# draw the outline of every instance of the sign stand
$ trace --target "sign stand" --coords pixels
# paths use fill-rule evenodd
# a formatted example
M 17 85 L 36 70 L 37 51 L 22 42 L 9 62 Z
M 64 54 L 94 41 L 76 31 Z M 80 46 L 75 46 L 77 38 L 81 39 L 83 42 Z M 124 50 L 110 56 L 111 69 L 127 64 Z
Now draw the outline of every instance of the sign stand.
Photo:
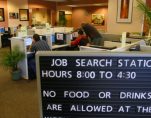
M 37 73 L 38 81 L 38 91 L 40 100 L 40 104 L 41 118 L 51 118 L 55 117 L 60 118 L 72 117 L 81 118 L 129 118 L 136 117 L 147 118 L 151 117 L 151 90 L 151 55 L 138 52 L 132 53 L 113 53 L 103 52 L 99 53 L 93 52 L 62 52 L 64 51 L 59 52 L 55 51 L 56 52 L 39 52 L 36 56 Z

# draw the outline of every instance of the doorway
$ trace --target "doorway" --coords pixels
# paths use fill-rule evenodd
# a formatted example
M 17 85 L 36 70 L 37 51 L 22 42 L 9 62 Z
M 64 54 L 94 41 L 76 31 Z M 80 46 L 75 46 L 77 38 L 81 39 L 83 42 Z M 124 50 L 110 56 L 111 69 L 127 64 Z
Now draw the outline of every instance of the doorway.
M 65 14 L 66 22 L 66 27 L 72 27 L 72 14 Z

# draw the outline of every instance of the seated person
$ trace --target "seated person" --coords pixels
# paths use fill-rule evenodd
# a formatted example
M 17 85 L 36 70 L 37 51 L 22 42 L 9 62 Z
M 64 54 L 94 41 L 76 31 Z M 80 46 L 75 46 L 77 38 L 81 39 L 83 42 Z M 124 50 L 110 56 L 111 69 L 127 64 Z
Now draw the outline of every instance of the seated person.
M 81 26 L 84 31 L 86 34 L 91 40 L 91 45 L 99 45 L 100 47 L 101 43 L 102 37 L 100 33 L 99 33 L 95 27 L 90 24 L 86 23 L 82 23 Z
M 38 51 L 49 51 L 50 49 L 50 48 L 46 41 L 42 40 L 40 40 L 40 38 L 38 34 L 34 34 L 33 37 L 33 39 L 30 49 L 31 52 L 35 52 L 36 53 Z M 28 65 L 29 79 L 35 79 L 36 77 L 36 68 L 35 59 L 33 55 L 31 59 L 31 57 L 28 57 Z
M 35 24 L 34 26 L 32 23 L 31 28 L 32 30 L 36 30 Z
M 31 52 L 44 51 L 50 50 L 50 48 L 46 41 L 42 40 L 40 40 L 40 36 L 38 34 L 34 34 L 33 37 L 32 45 L 31 46 L 30 50 Z
M 85 35 L 84 34 L 82 30 L 80 29 L 78 32 L 78 36 L 75 40 L 71 41 L 71 46 L 85 46 L 89 45 L 89 41 L 87 36 Z
M 20 23 L 17 27 L 17 30 L 20 30 L 22 26 Z

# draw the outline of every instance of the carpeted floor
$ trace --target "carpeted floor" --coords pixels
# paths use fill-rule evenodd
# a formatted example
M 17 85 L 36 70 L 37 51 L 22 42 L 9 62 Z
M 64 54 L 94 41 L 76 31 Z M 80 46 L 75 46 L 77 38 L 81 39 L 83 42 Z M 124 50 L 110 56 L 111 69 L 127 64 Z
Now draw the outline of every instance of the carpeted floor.
M 0 65 L 0 118 L 39 118 L 39 109 L 38 98 L 37 85 L 37 81 L 35 80 L 27 80 L 21 79 L 23 80 L 15 81 L 11 80 L 11 76 L 9 72 Z M 0 62 L 4 53 L 8 52 L 9 50 L 9 48 L 0 48 Z

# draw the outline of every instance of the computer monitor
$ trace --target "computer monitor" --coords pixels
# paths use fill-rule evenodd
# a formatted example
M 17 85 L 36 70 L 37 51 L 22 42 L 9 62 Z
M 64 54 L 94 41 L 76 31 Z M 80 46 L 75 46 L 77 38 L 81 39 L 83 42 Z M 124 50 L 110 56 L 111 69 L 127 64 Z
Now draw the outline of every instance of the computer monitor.
M 5 32 L 5 28 L 1 27 L 0 29 L 0 33 L 4 33 Z
M 55 43 L 59 45 L 65 44 L 66 41 L 65 40 L 66 38 L 64 33 L 55 33 Z
M 32 38 L 31 37 L 27 37 L 26 39 L 25 37 L 25 45 L 28 46 L 32 44 Z
M 72 35 L 73 40 L 74 39 L 78 37 L 78 32 L 73 32 Z
M 52 41 L 52 44 L 55 44 L 55 35 L 51 35 L 50 38 L 51 43 Z
M 47 41 L 47 39 L 45 35 L 40 35 L 40 39 L 46 41 Z
M 70 45 L 72 40 L 73 40 L 73 37 L 72 33 L 67 33 L 66 36 L 66 43 Z

